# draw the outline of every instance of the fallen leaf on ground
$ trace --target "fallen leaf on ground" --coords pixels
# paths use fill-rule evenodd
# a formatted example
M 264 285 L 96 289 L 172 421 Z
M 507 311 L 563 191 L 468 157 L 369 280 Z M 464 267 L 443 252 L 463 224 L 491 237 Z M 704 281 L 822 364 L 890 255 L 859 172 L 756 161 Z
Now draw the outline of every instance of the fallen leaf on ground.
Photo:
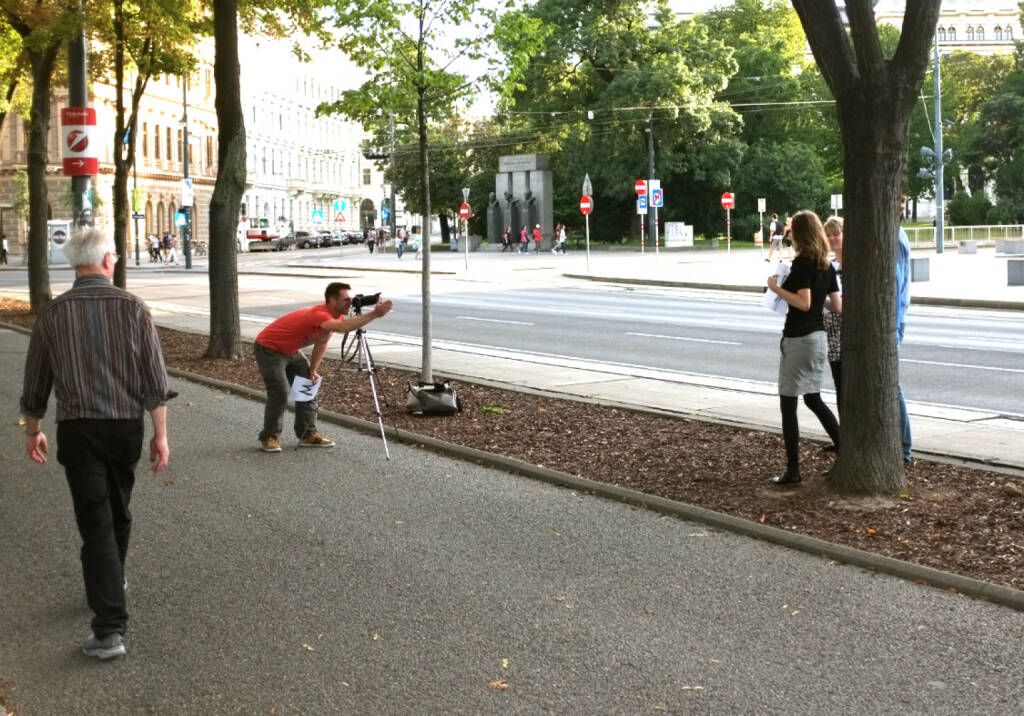
M 506 690 L 509 688 L 509 684 L 507 680 L 502 679 L 500 680 L 494 681 L 489 684 L 490 688 L 498 690 Z

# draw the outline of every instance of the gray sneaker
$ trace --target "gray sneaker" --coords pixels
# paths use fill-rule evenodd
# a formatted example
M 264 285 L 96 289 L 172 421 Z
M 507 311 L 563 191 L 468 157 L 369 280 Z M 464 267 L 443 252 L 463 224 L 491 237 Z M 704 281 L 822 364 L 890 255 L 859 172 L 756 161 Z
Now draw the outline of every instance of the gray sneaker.
M 83 653 L 90 657 L 96 658 L 100 660 L 106 660 L 122 656 L 126 654 L 126 649 L 121 635 L 117 633 L 112 633 L 102 638 L 98 638 L 94 635 L 90 636 L 83 645 Z

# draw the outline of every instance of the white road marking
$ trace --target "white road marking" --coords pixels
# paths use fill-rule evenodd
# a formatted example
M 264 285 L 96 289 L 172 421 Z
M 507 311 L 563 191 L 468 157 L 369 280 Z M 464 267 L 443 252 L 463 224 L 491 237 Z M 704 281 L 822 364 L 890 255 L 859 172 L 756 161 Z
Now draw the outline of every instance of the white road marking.
M 536 324 L 529 322 L 524 322 L 509 320 L 495 319 L 474 317 L 462 316 L 456 316 L 456 319 L 461 320 L 467 320 L 483 322 L 488 322 L 529 326 L 533 326 Z
M 926 365 L 951 367 L 1002 372 L 1019 373 L 1024 373 L 1024 369 L 1018 369 L 966 364 L 950 363 L 931 361 L 908 359 L 901 358 L 900 362 L 925 364 Z
M 627 332 L 626 335 L 674 340 L 696 342 L 738 346 L 743 344 L 740 342 L 726 341 L 707 339 L 685 337 L 643 333 L 631 332 Z

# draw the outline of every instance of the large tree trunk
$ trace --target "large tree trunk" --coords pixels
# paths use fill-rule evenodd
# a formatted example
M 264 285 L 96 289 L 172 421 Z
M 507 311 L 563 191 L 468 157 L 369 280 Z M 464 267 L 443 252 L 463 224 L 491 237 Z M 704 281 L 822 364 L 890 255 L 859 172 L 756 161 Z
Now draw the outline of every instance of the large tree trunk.
M 896 347 L 896 273 L 899 199 L 905 182 L 910 113 L 923 81 L 928 62 L 928 51 L 939 13 L 940 0 L 920 0 L 908 3 L 899 44 L 892 59 L 887 60 L 881 53 L 872 0 L 846 0 L 850 34 L 845 31 L 836 3 L 819 0 L 792 0 L 816 60 L 835 98 L 845 153 L 844 186 L 845 225 L 843 330 L 842 437 L 838 461 L 830 475 L 831 486 L 840 493 L 891 494 L 905 489 L 897 390 L 899 365 Z
M 122 288 L 126 287 L 126 276 L 129 253 L 127 248 L 128 206 L 128 192 L 127 187 L 128 175 L 131 164 L 131 149 L 127 157 L 123 151 L 126 127 L 123 97 L 124 87 L 125 33 L 122 0 L 116 0 L 114 7 L 114 38 L 115 106 L 114 156 L 115 170 L 113 192 L 113 225 L 114 241 L 120 259 L 115 267 L 113 279 L 114 284 Z M 134 132 L 129 140 L 134 147 Z
M 48 260 L 48 191 L 46 180 L 51 105 L 50 98 L 50 83 L 60 42 L 29 51 L 33 81 L 32 104 L 30 113 L 27 169 L 29 192 L 28 274 L 31 312 L 36 313 L 51 299 Z
M 240 75 L 237 34 L 237 0 L 214 0 L 216 111 L 218 119 L 218 172 L 210 208 L 209 270 L 210 320 L 209 342 L 205 357 L 238 359 L 242 358 L 239 313 L 236 244 L 235 239 L 246 175 L 246 137 L 240 95 Z

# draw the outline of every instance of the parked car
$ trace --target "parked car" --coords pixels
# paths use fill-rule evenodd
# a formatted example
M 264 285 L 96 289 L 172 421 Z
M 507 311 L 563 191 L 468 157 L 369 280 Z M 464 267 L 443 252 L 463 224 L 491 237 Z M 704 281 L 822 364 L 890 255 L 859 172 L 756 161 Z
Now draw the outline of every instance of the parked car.
M 346 231 L 344 233 L 343 244 L 347 245 L 352 244 L 358 244 L 363 243 L 363 233 L 359 231 Z
M 293 232 L 286 235 L 279 237 L 250 242 L 249 247 L 249 251 L 277 251 L 294 250 L 297 245 L 296 235 Z
M 335 244 L 332 232 L 328 230 L 321 230 L 317 237 L 319 247 L 329 247 Z
M 319 240 L 317 236 L 307 231 L 296 231 L 294 234 L 297 246 L 304 249 L 319 247 Z

